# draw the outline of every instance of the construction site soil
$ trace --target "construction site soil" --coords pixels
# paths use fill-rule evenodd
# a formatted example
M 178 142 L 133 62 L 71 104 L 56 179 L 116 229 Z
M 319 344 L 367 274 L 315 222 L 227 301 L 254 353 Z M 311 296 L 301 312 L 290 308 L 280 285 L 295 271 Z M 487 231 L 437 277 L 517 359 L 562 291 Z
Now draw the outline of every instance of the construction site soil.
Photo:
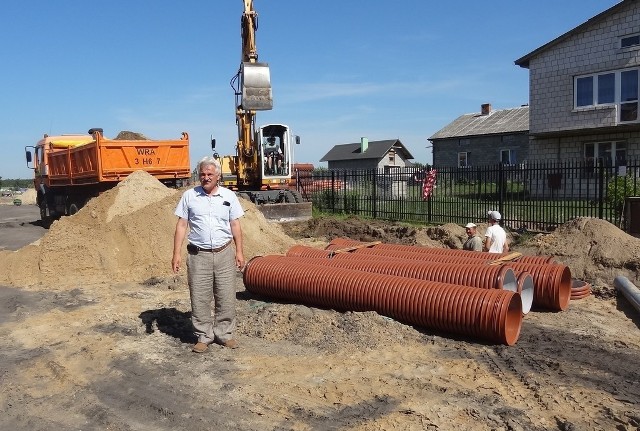
M 640 314 L 614 290 L 613 279 L 620 274 L 635 282 L 640 261 L 640 240 L 599 219 L 583 218 L 570 221 L 551 234 L 514 237 L 516 252 L 549 255 L 570 267 L 573 276 L 592 283 L 594 295 L 572 302 L 565 312 L 534 310 L 525 315 L 518 343 L 509 347 L 404 324 L 373 312 L 337 311 L 255 297 L 245 290 L 240 272 L 237 278 L 238 350 L 213 346 L 203 355 L 191 353 L 193 339 L 186 273 L 172 274 L 170 262 L 176 217 L 172 213 L 182 192 L 168 189 L 146 173 L 136 172 L 115 188 L 92 200 L 74 216 L 61 218 L 46 229 L 38 225 L 35 205 L 0 206 L 0 428 L 16 430 L 463 430 L 640 430 Z M 254 205 L 243 200 L 244 251 L 247 258 L 268 254 L 281 254 L 297 243 L 323 248 L 334 237 L 459 249 L 465 236 L 463 227 L 451 224 L 434 227 L 409 226 L 354 218 L 318 218 L 306 222 L 268 223 Z M 15 245 L 32 241 L 37 228 L 40 238 L 22 248 Z M 15 216 L 22 210 L 32 218 Z

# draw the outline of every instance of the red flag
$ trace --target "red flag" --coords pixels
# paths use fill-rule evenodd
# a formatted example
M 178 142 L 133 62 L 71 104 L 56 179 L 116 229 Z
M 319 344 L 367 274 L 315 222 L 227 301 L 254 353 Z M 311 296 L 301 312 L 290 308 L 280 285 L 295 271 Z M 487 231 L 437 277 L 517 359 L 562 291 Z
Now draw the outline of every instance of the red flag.
M 422 190 L 423 194 L 423 200 L 427 200 L 431 196 L 436 179 L 436 175 L 437 173 L 436 169 L 433 169 L 428 172 L 423 181 L 423 186 Z

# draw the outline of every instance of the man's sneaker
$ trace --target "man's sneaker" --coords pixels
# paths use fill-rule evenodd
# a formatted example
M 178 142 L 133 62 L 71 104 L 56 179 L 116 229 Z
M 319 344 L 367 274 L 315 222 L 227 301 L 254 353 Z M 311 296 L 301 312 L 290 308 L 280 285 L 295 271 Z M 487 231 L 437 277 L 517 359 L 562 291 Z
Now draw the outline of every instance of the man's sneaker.
M 234 339 L 230 339 L 226 341 L 221 343 L 224 347 L 232 349 L 236 349 L 239 345 L 239 343 Z
M 208 347 L 209 346 L 205 343 L 199 342 L 193 346 L 192 351 L 196 353 L 203 353 L 207 351 Z

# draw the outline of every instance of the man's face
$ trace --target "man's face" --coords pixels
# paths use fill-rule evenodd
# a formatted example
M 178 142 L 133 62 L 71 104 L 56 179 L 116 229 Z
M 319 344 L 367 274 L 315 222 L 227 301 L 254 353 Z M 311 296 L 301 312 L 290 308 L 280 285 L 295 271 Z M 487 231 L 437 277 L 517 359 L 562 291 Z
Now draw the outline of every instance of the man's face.
M 469 236 L 467 237 L 471 237 L 475 236 L 476 232 L 476 228 L 474 227 L 469 227 L 471 228 L 466 228 L 466 234 Z
M 209 193 L 217 186 L 220 175 L 212 164 L 207 166 L 204 166 L 200 172 L 199 177 L 202 186 L 207 193 Z

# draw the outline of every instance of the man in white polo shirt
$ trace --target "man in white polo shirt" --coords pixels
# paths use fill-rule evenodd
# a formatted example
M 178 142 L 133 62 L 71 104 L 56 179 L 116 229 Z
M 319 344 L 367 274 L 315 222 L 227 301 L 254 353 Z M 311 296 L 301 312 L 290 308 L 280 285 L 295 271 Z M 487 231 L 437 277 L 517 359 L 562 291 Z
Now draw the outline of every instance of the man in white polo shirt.
M 191 349 L 197 353 L 204 353 L 212 342 L 230 348 L 235 348 L 239 345 L 232 335 L 236 325 L 235 296 L 235 277 L 236 267 L 240 269 L 244 267 L 245 261 L 242 249 L 242 233 L 239 219 L 244 213 L 235 192 L 218 185 L 221 169 L 219 161 L 212 157 L 205 157 L 198 163 L 198 172 L 201 185 L 184 192 L 175 210 L 178 219 L 174 236 L 172 270 L 177 273 L 181 266 L 181 252 L 184 239 L 189 229 L 187 249 L 188 253 L 187 269 L 192 311 L 192 321 L 198 341 Z M 212 298 L 215 303 L 214 315 L 212 318 L 211 307 Z

